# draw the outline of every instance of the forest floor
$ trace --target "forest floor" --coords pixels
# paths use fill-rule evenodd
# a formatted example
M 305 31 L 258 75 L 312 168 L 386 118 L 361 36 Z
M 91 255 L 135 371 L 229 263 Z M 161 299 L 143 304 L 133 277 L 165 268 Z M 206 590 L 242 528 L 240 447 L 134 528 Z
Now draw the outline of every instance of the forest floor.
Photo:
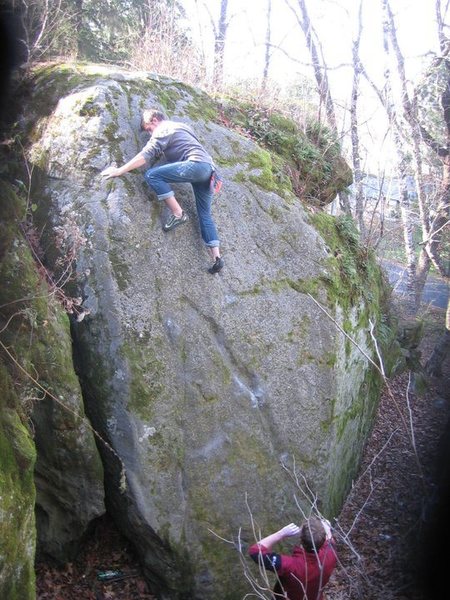
M 419 550 L 427 525 L 433 524 L 434 509 L 438 496 L 438 459 L 440 442 L 450 415 L 450 365 L 448 359 L 443 377 L 430 382 L 430 387 L 424 394 L 416 395 L 410 389 L 408 374 L 403 374 L 390 381 L 389 388 L 382 395 L 376 420 L 364 453 L 359 476 L 334 526 L 338 544 L 339 564 L 327 587 L 327 600 L 429 600 L 419 586 L 419 575 L 424 573 L 424 560 Z M 61 568 L 44 563 L 37 564 L 37 600 L 153 600 L 129 543 L 117 531 L 109 517 L 98 520 L 78 559 Z M 422 362 L 426 360 L 444 324 L 444 311 L 428 308 L 424 314 L 425 334 L 421 344 Z M 98 579 L 98 571 L 122 570 L 126 578 L 102 583 Z
M 426 583 L 439 562 L 433 565 L 432 561 L 444 547 L 445 559 L 449 558 L 448 551 L 434 534 L 439 529 L 441 535 L 450 533 L 448 522 L 439 523 L 438 519 L 445 516 L 437 507 L 447 500 L 449 481 L 442 480 L 443 473 L 450 474 L 448 466 L 450 401 L 450 357 L 446 359 L 442 378 L 431 380 L 425 393 L 416 395 L 412 392 L 408 373 L 392 378 L 382 395 L 373 429 L 365 450 L 359 474 L 335 525 L 335 530 L 338 541 L 339 564 L 327 588 L 327 600 L 427 600 L 439 597 Z M 445 310 L 427 308 L 422 316 L 424 324 L 424 336 L 420 346 L 422 365 L 426 362 L 444 326 Z M 436 546 L 435 551 L 426 542 L 431 539 Z M 443 581 L 442 574 L 436 584 Z

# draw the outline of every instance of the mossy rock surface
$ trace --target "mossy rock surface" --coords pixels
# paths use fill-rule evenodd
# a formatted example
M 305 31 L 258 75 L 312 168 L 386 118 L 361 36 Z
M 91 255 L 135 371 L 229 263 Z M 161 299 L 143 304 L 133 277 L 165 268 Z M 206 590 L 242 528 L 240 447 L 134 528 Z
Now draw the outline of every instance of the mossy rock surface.
M 339 193 L 345 191 L 351 184 L 353 180 L 352 172 L 341 154 L 341 148 L 336 135 L 324 124 L 310 119 L 302 126 L 287 116 L 273 109 L 263 109 L 249 103 L 243 103 L 236 99 L 228 99 L 223 106 L 223 114 L 234 126 L 246 132 L 272 155 L 271 180 L 278 183 L 284 180 L 297 197 L 307 204 L 317 207 L 323 207 L 332 202 Z M 272 185 L 265 189 L 273 189 Z
M 1 541 L 0 560 L 0 597 L 10 600 L 35 600 L 34 558 L 35 554 L 35 526 L 34 509 L 35 491 L 33 474 L 36 455 L 34 444 L 29 431 L 24 423 L 24 415 L 10 376 L 4 364 L 0 360 L 0 454 L 1 458 L 0 477 L 0 537 Z
M 27 489 L 17 498 L 12 491 L 11 502 L 23 507 L 26 503 L 33 514 L 29 522 L 32 532 L 29 536 L 29 549 L 34 559 L 35 533 L 34 511 L 36 505 L 38 550 L 62 562 L 73 558 L 91 520 L 104 513 L 103 469 L 90 426 L 85 416 L 80 385 L 73 366 L 71 337 L 68 316 L 55 299 L 33 254 L 36 250 L 23 234 L 27 211 L 26 206 L 11 187 L 1 182 L 0 194 L 3 213 L 2 226 L 8 233 L 0 264 L 0 276 L 3 283 L 0 292 L 1 358 L 4 362 L 5 375 L 2 381 L 8 383 L 7 373 L 14 383 L 11 393 L 16 396 L 16 404 L 8 406 L 8 423 L 12 431 L 25 438 L 21 446 L 32 448 L 33 460 L 25 461 L 20 452 L 17 460 L 25 465 L 29 476 Z M 22 429 L 17 425 L 12 426 L 14 419 L 22 424 Z M 28 229 L 29 241 L 34 236 Z M 35 477 L 36 491 L 33 482 L 33 471 Z M 34 462 L 35 447 L 38 456 Z

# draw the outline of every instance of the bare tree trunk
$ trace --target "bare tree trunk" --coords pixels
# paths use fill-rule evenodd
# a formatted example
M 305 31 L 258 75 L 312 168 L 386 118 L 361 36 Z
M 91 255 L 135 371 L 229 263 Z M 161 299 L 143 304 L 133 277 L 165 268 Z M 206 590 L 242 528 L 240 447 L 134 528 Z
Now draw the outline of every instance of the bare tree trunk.
M 442 165 L 442 180 L 439 192 L 439 199 L 435 214 L 430 226 L 427 239 L 425 241 L 425 248 L 431 261 L 441 275 L 448 278 L 450 274 L 449 268 L 445 263 L 440 254 L 442 242 L 442 235 L 444 230 L 448 228 L 450 215 L 450 152 L 447 150 L 447 155 L 441 157 Z M 447 149 L 450 147 L 450 63 L 447 59 L 446 64 L 448 75 L 446 90 L 442 96 L 441 102 L 444 112 L 444 117 L 447 133 Z
M 447 84 L 441 100 L 447 133 L 447 143 L 445 147 L 440 146 L 427 131 L 421 128 L 421 133 L 424 140 L 442 162 L 442 178 L 439 201 L 435 217 L 431 223 L 429 235 L 428 246 L 424 249 L 430 261 L 439 254 L 442 233 L 449 223 L 450 201 L 450 72 L 450 65 L 448 59 L 450 48 L 449 40 L 444 33 L 444 19 L 442 13 L 442 0 L 436 0 L 435 6 L 436 18 L 438 26 L 438 34 L 442 56 L 439 60 L 444 60 L 447 71 Z M 442 376 L 442 363 L 450 355 L 450 297 L 449 299 L 446 312 L 445 330 L 435 347 L 425 367 L 426 372 L 433 376 Z M 438 260 L 436 265 L 441 275 L 449 279 L 450 275 L 450 264 L 445 268 L 443 260 Z M 446 0 L 446 13 L 450 3 Z
M 403 230 L 403 237 L 407 268 L 407 291 L 409 300 L 408 303 L 411 312 L 416 312 L 416 260 L 414 240 L 414 229 L 411 218 L 411 212 L 409 204 L 408 192 L 403 185 L 405 180 L 401 169 L 399 170 L 400 176 L 401 198 L 400 207 Z
M 443 60 L 447 73 L 447 79 L 446 86 L 441 98 L 441 102 L 447 135 L 445 147 L 440 147 L 428 132 L 420 129 L 424 140 L 440 159 L 442 163 L 442 179 L 439 194 L 439 199 L 435 215 L 430 225 L 428 237 L 424 249 L 430 262 L 434 265 L 440 274 L 449 281 L 450 275 L 450 263 L 446 265 L 440 253 L 442 242 L 442 233 L 448 228 L 450 221 L 450 63 L 449 59 L 450 47 L 449 41 L 445 36 L 443 30 L 444 24 L 441 14 L 441 2 L 437 0 L 436 7 L 439 40 L 442 53 L 440 60 Z M 450 299 L 448 301 L 446 315 L 445 330 L 435 347 L 426 365 L 426 370 L 429 375 L 442 376 L 442 364 L 449 355 L 450 351 Z M 448 10 L 449 4 L 447 0 L 445 9 Z
M 419 308 L 423 292 L 430 269 L 431 265 L 430 259 L 426 251 L 422 246 L 417 262 L 416 271 L 415 294 L 415 305 L 417 309 Z
M 328 125 L 338 138 L 337 122 L 336 118 L 335 109 L 328 78 L 327 69 L 319 38 L 312 24 L 309 14 L 306 0 L 297 0 L 299 11 L 294 8 L 292 4 L 293 0 L 285 0 L 286 5 L 290 8 L 303 32 L 311 59 L 312 66 L 321 103 L 325 108 Z M 351 210 L 348 193 L 344 191 L 338 194 L 340 206 L 344 213 L 351 215 Z
M 223 83 L 224 69 L 224 57 L 226 37 L 228 25 L 227 16 L 228 0 L 221 0 L 220 11 L 220 15 L 218 25 L 215 29 L 214 59 L 213 78 L 213 83 L 215 87 L 221 87 Z
M 333 131 L 337 131 L 337 125 L 333 100 L 332 99 L 327 72 L 321 50 L 320 41 L 312 25 L 305 0 L 298 0 L 301 16 L 296 11 L 295 13 L 300 26 L 304 33 L 310 55 L 312 60 L 312 64 L 320 98 L 324 105 L 328 122 Z
M 397 66 L 397 74 L 401 87 L 401 99 L 404 120 L 408 123 L 411 131 L 414 169 L 414 175 L 418 197 L 418 201 L 421 224 L 422 240 L 428 240 L 430 233 L 430 225 L 429 212 L 423 177 L 423 166 L 421 146 L 422 141 L 417 112 L 415 97 L 411 100 L 408 93 L 406 75 L 403 55 L 399 46 L 394 18 L 389 0 L 382 0 L 384 16 L 384 24 L 385 36 L 388 41 L 386 47 L 389 56 L 389 48 L 392 48 Z M 416 311 L 420 306 L 421 296 L 426 279 L 427 271 L 430 265 L 430 261 L 422 260 L 421 265 L 420 281 L 415 275 L 414 278 Z
M 261 85 L 261 92 L 264 93 L 267 87 L 268 76 L 271 56 L 271 20 L 272 0 L 267 0 L 267 26 L 266 31 L 265 52 L 265 56 L 263 73 Z
M 442 0 L 435 0 L 435 8 L 436 20 L 438 28 L 438 34 L 440 45 L 441 50 L 443 51 L 448 41 L 444 33 L 444 17 L 442 13 Z M 448 0 L 446 0 L 446 7 L 445 12 L 447 12 L 449 5 Z
M 397 166 L 401 216 L 403 231 L 404 246 L 407 266 L 407 290 L 408 296 L 407 311 L 411 314 L 416 313 L 415 302 L 416 278 L 416 260 L 413 237 L 414 229 L 411 217 L 411 210 L 407 185 L 408 166 L 408 159 L 403 138 L 403 130 L 401 122 L 396 110 L 391 83 L 391 72 L 388 61 L 385 71 L 385 81 L 384 94 L 374 87 L 387 113 L 388 119 L 391 126 L 395 146 L 398 157 L 398 162 Z M 383 42 L 386 59 L 390 57 L 390 23 L 387 12 L 385 11 L 382 25 L 383 31 Z M 387 0 L 382 0 L 384 8 Z
M 355 193 L 355 214 L 361 238 L 364 241 L 366 237 L 366 230 L 364 218 L 364 204 L 363 181 L 364 175 L 361 168 L 360 146 L 359 135 L 358 110 L 358 101 L 361 70 L 359 51 L 360 43 L 362 32 L 362 12 L 363 0 L 360 0 L 358 12 L 358 33 L 352 45 L 353 75 L 350 114 L 352 153 Z
M 76 26 L 75 24 L 77 35 L 77 58 L 80 59 L 83 55 L 83 33 L 82 35 L 83 29 L 83 0 L 75 0 L 76 14 L 75 12 Z

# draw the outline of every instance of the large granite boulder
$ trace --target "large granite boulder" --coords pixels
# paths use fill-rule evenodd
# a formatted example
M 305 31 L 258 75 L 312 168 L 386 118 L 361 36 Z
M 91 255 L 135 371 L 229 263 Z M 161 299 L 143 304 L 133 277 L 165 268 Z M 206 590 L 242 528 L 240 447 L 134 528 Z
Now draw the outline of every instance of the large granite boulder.
M 299 488 L 306 479 L 323 512 L 331 517 L 339 510 L 353 479 L 378 400 L 380 377 L 366 357 L 377 359 L 369 328 L 382 324 L 382 278 L 368 251 L 360 247 L 349 221 L 306 212 L 267 151 L 222 124 L 217 105 L 207 96 L 180 83 L 145 73 L 131 73 L 89 65 L 84 67 L 52 67 L 36 72 L 22 122 L 29 132 L 28 160 L 42 177 L 33 194 L 37 222 L 46 226 L 49 262 L 65 253 L 53 241 L 61 227 L 81 241 L 76 260 L 77 285 L 70 293 L 83 299 L 73 323 L 74 350 L 88 415 L 108 445 L 98 444 L 104 462 L 107 507 L 119 526 L 135 544 L 150 583 L 160 598 L 240 598 L 248 589 L 235 548 L 221 541 L 241 534 L 243 541 L 252 541 L 251 514 L 264 532 L 301 517 L 294 496 L 305 510 L 308 504 Z M 141 109 L 156 105 L 192 126 L 219 166 L 226 182 L 214 205 L 226 266 L 217 277 L 207 273 L 208 257 L 203 249 L 190 185 L 179 185 L 176 194 L 190 217 L 188 224 L 168 234 L 162 232 L 164 209 L 144 186 L 141 172 L 105 182 L 99 172 L 113 162 L 121 164 L 136 154 L 147 138 L 139 130 Z

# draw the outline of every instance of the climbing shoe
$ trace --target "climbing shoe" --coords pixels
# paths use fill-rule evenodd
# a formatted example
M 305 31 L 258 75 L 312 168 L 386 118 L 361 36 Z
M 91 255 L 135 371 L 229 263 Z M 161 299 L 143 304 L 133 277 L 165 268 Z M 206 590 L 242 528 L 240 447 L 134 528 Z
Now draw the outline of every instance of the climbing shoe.
M 181 216 L 179 217 L 173 214 L 170 217 L 163 227 L 163 230 L 167 232 L 184 223 L 188 221 L 188 217 L 184 211 L 183 211 Z
M 221 257 L 217 257 L 215 260 L 215 261 L 211 268 L 208 269 L 209 273 L 213 274 L 217 273 L 222 269 L 224 265 L 224 261 Z

